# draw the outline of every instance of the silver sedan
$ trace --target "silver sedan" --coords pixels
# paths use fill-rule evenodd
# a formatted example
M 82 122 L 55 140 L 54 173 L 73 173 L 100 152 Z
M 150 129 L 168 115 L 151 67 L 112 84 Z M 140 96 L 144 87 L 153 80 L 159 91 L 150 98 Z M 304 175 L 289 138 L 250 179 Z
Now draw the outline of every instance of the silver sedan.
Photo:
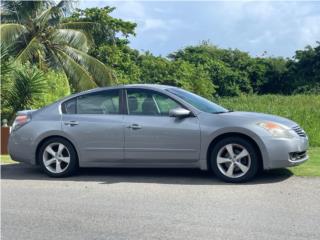
M 241 182 L 249 180 L 256 175 L 259 170 L 288 167 L 303 163 L 307 160 L 308 136 L 295 122 L 281 117 L 259 113 L 230 111 L 195 94 L 176 87 L 160 85 L 123 85 L 114 87 L 94 89 L 67 97 L 39 110 L 29 110 L 18 112 L 11 133 L 9 141 L 9 152 L 12 159 L 40 166 L 44 172 L 53 177 L 64 177 L 74 174 L 78 167 L 106 167 L 199 168 L 203 170 L 212 170 L 217 177 L 228 182 Z

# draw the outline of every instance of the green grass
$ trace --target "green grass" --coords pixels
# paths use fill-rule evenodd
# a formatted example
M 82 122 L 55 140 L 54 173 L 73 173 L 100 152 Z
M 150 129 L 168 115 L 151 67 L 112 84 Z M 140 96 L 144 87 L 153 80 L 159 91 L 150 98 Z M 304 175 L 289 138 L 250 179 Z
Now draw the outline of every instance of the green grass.
M 316 146 L 320 147 L 320 95 L 295 95 L 291 96 L 275 95 L 259 95 L 261 96 L 253 95 L 246 95 L 238 97 L 219 98 L 214 101 L 219 104 L 229 109 L 240 111 L 249 111 L 260 112 L 278 115 L 284 117 L 291 119 L 299 124 L 307 133 L 309 137 L 310 146 Z
M 289 169 L 294 175 L 299 176 L 320 176 L 320 147 L 313 147 L 309 149 L 308 153 L 310 158 L 309 159 L 307 162 L 298 166 L 290 168 Z
M 15 161 L 11 160 L 10 156 L 8 155 L 1 155 L 1 164 L 16 163 Z
M 310 159 L 305 163 L 301 165 L 294 167 L 288 169 L 295 175 L 298 176 L 320 176 L 320 147 L 311 147 L 308 152 Z M 1 155 L 1 164 L 3 164 L 16 163 L 16 162 L 10 159 L 9 155 Z

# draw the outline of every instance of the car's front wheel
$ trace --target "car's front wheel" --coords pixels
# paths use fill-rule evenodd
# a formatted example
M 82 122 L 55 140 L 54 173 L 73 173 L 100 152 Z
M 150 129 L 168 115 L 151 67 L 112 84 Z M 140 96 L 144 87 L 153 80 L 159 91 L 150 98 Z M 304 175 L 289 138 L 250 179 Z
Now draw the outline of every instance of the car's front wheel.
M 223 139 L 214 146 L 211 153 L 211 159 L 210 165 L 216 176 L 224 181 L 236 183 L 240 182 L 244 182 L 249 180 L 257 174 L 258 168 L 258 156 L 257 152 L 252 143 L 245 139 L 240 137 L 229 137 Z
M 70 142 L 62 138 L 57 137 L 46 140 L 41 146 L 38 152 L 38 160 L 43 171 L 48 175 L 52 177 L 64 177 L 72 175 L 76 171 L 77 167 L 77 157 L 76 152 L 74 148 Z

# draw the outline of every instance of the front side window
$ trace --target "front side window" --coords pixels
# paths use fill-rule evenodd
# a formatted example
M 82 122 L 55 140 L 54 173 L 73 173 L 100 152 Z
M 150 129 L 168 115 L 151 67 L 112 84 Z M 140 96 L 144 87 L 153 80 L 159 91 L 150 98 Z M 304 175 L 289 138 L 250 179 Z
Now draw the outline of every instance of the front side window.
M 120 114 L 120 105 L 119 90 L 110 90 L 106 91 L 100 92 L 83 95 L 65 102 L 63 106 L 63 112 L 69 114 Z
M 148 90 L 140 89 L 127 89 L 127 106 L 129 115 L 139 115 L 162 116 L 169 116 L 169 111 L 174 108 L 181 107 L 178 103 L 169 97 L 163 94 Z
M 228 110 L 219 105 L 216 104 L 202 97 L 190 92 L 184 90 L 179 88 L 168 88 L 167 91 L 177 96 L 185 101 L 194 107 L 204 112 L 211 113 L 223 113 L 228 112 Z

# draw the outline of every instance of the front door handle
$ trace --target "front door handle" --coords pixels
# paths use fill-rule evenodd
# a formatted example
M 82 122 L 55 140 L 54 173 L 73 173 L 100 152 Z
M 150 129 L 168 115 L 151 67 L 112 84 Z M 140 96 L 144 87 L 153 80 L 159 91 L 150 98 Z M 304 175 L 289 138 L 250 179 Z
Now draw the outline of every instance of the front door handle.
M 80 124 L 76 121 L 67 121 L 63 123 L 66 125 L 69 126 L 74 126 Z
M 137 130 L 143 128 L 138 124 L 132 124 L 130 125 L 126 128 L 130 128 L 134 130 Z

